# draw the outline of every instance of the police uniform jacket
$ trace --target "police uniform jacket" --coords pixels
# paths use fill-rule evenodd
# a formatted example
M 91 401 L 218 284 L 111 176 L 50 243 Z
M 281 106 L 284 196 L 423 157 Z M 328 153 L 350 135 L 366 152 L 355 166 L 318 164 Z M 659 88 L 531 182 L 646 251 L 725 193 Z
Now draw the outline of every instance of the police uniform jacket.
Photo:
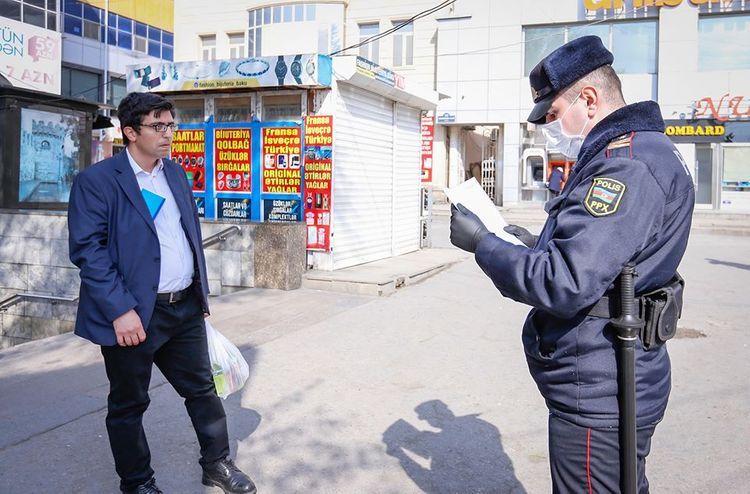
M 532 306 L 523 329 L 523 342 L 529 368 L 551 412 L 585 427 L 616 427 L 618 414 L 617 390 L 616 337 L 606 318 L 589 315 L 589 309 L 610 291 L 623 266 L 632 261 L 637 266 L 636 294 L 644 293 L 665 285 L 673 278 L 686 248 L 694 203 L 693 181 L 684 160 L 664 133 L 664 125 L 658 105 L 650 101 L 626 106 L 610 114 L 596 125 L 585 139 L 577 162 L 562 194 L 547 203 L 548 218 L 534 249 L 512 245 L 491 234 L 482 237 L 476 252 L 476 261 L 503 295 Z M 670 363 L 665 345 L 645 351 L 638 341 L 636 352 L 637 423 L 639 427 L 657 423 L 663 416 L 670 390 Z

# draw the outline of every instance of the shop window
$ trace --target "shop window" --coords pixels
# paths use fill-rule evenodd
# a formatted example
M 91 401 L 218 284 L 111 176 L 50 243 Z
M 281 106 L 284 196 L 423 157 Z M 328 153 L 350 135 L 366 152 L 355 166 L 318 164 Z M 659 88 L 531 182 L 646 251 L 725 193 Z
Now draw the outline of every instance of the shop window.
M 216 60 L 216 35 L 203 35 L 199 36 L 201 45 L 202 57 L 203 60 Z
M 266 95 L 262 96 L 262 109 L 263 121 L 299 121 L 302 117 L 301 94 L 274 95 Z
M 413 49 L 414 31 L 413 24 L 411 22 L 403 26 L 393 33 L 393 67 L 405 66 L 409 66 L 413 65 Z M 394 21 L 393 23 L 394 27 L 403 24 L 404 21 Z
M 201 97 L 200 99 L 176 99 L 173 101 L 175 113 L 175 120 L 178 124 L 197 123 L 203 123 L 205 119 L 204 101 Z
M 359 55 L 367 59 L 376 63 L 379 63 L 379 40 L 376 39 L 359 47 Z M 362 43 L 369 38 L 378 34 L 379 32 L 379 23 L 375 23 L 359 24 L 359 42 Z
M 108 104 L 117 107 L 121 101 L 127 94 L 126 83 L 125 79 L 121 78 L 116 78 L 112 77 L 114 78 L 110 78 L 110 82 L 108 86 Z
M 251 102 L 251 98 L 247 97 L 238 97 L 234 98 L 214 98 L 214 118 L 216 122 L 234 122 L 238 121 L 247 122 L 252 120 Z
M 622 21 L 594 24 L 578 24 L 547 26 L 532 26 L 524 28 L 525 41 L 524 46 L 524 73 L 527 77 L 531 70 L 547 55 L 563 44 L 577 38 L 588 35 L 597 35 L 614 56 L 613 68 L 620 74 L 630 73 L 655 74 L 657 69 L 656 63 L 657 43 L 657 20 L 645 21 Z
M 228 33 L 227 35 L 229 43 L 229 51 L 230 59 L 241 58 L 245 57 L 245 37 L 244 33 Z
M 705 16 L 699 18 L 698 27 L 698 69 L 702 71 L 727 70 L 750 70 L 750 48 L 746 41 L 750 36 L 750 15 L 729 15 L 727 16 Z
M 61 76 L 61 86 L 62 96 L 66 96 L 74 98 L 97 102 L 101 101 L 100 94 L 101 78 L 100 74 L 90 72 L 66 67 L 62 67 Z

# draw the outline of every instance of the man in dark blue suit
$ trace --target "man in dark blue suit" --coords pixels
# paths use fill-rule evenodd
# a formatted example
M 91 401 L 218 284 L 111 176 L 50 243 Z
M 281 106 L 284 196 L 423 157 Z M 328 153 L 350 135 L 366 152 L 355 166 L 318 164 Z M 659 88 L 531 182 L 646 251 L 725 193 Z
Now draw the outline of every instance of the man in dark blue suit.
M 68 216 L 70 260 L 80 268 L 81 286 L 75 333 L 101 346 L 110 387 L 106 424 L 121 489 L 125 493 L 151 494 L 163 492 L 156 485 L 150 463 L 150 453 L 142 425 L 142 417 L 150 402 L 148 392 L 152 368 L 155 363 L 183 399 L 200 443 L 204 485 L 216 485 L 228 493 L 255 493 L 256 489 L 252 481 L 236 467 L 230 457 L 225 411 L 214 389 L 203 318 L 208 314 L 208 288 L 199 220 L 185 173 L 180 166 L 167 159 L 175 126 L 172 103 L 157 94 L 131 93 L 122 100 L 118 110 L 126 150 L 85 170 L 75 178 L 70 195 Z

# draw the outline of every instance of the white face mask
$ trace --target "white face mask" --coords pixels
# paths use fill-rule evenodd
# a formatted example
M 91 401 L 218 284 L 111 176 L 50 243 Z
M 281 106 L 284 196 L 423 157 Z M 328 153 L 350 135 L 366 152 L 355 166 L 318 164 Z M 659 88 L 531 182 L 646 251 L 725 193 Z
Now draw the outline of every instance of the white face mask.
M 549 152 L 559 152 L 569 159 L 576 159 L 580 151 L 585 138 L 583 133 L 588 123 L 588 119 L 584 124 L 579 133 L 575 135 L 567 135 L 562 128 L 562 121 L 564 117 L 577 101 L 580 95 L 570 104 L 562 116 L 547 124 L 540 125 L 543 134 L 546 140 L 546 150 Z

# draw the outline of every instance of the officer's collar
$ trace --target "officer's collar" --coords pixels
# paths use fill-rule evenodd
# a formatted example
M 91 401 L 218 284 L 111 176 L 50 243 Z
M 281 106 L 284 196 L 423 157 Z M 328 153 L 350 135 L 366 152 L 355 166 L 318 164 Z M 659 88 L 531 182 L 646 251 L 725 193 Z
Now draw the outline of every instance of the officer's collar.
M 584 141 L 577 163 L 576 168 L 582 167 L 607 146 L 608 143 L 617 137 L 633 132 L 653 131 L 664 132 L 665 126 L 659 106 L 655 101 L 644 101 L 625 106 L 611 113 L 594 126 Z

